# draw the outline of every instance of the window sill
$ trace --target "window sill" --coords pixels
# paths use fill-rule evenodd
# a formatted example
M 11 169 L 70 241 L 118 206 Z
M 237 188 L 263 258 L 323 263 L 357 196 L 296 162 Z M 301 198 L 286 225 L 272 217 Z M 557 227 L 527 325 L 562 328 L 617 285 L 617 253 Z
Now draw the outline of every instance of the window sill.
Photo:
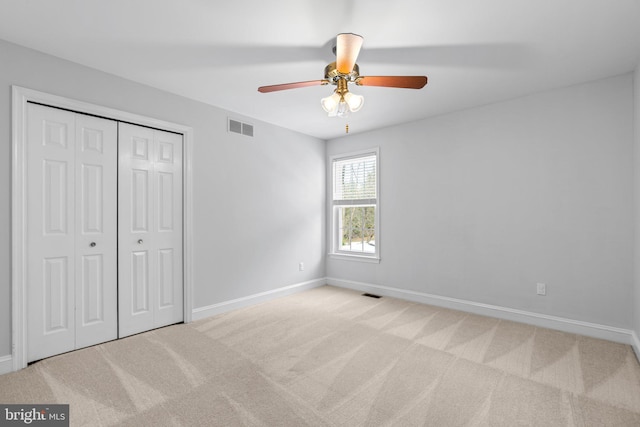
M 380 263 L 381 259 L 376 256 L 369 256 L 355 255 L 339 253 L 329 253 L 328 256 L 332 259 L 344 260 L 371 263 Z

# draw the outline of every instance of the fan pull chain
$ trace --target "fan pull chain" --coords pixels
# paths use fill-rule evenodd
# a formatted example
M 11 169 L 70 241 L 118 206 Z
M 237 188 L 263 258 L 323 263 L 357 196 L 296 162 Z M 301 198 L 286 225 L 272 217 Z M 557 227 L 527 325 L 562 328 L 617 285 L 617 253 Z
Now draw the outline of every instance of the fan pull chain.
M 345 133 L 348 134 L 349 132 L 349 126 L 350 125 L 346 124 L 345 129 Z

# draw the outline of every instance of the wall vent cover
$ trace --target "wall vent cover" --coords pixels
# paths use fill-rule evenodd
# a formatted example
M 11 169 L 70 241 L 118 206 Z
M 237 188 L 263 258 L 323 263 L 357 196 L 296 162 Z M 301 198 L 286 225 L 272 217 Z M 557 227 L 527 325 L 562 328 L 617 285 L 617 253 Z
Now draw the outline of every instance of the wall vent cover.
M 254 129 L 253 125 L 229 118 L 228 121 L 228 131 L 230 132 L 252 137 L 254 136 Z

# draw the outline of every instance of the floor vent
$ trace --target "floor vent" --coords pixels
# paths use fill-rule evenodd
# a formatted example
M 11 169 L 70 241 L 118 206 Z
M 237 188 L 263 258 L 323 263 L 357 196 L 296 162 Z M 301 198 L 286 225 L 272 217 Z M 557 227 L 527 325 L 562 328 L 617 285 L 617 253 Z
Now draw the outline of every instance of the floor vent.
M 228 131 L 234 133 L 241 134 L 246 136 L 253 137 L 254 135 L 254 129 L 253 125 L 245 123 L 235 120 L 228 118 Z
M 374 298 L 378 299 L 382 297 L 381 296 L 369 293 L 363 293 L 362 296 L 371 297 L 369 298 Z

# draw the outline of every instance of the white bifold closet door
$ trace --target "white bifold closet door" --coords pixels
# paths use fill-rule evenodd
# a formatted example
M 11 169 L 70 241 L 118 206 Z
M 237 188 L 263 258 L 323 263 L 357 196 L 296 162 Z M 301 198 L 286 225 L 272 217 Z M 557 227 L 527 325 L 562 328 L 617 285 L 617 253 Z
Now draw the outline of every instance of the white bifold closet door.
M 151 329 L 183 321 L 182 190 L 182 135 L 124 123 L 119 123 L 119 160 L 118 183 L 119 223 L 118 236 L 119 280 L 119 336 L 123 337 Z
M 117 122 L 33 104 L 28 104 L 26 183 L 28 197 L 27 216 L 27 254 L 29 267 L 27 273 L 27 330 L 28 362 L 117 338 L 117 141 Z

